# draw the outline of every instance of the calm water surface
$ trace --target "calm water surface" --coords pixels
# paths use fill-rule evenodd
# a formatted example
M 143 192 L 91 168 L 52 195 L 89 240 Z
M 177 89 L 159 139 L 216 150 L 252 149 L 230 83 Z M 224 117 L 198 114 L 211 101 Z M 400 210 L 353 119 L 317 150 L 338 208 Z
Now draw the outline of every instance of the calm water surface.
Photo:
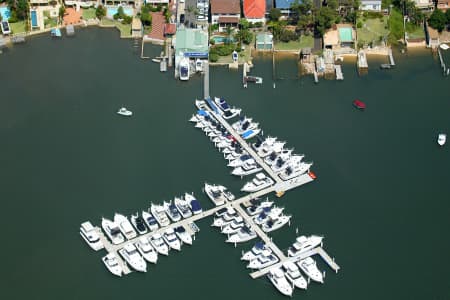
M 1 150 L 2 245 L 0 252 L 2 259 L 0 281 L 5 299 L 231 299 L 284 299 L 266 279 L 251 280 L 245 265 L 239 260 L 241 251 L 252 246 L 252 242 L 235 248 L 224 243 L 225 237 L 209 226 L 212 220 L 202 220 L 198 224 L 201 229 L 193 246 L 163 257 L 144 274 L 134 273 L 120 279 L 109 274 L 100 259 L 106 252 L 93 253 L 78 234 L 80 222 L 88 220 L 99 226 L 102 215 L 111 218 L 116 211 L 128 214 L 188 191 L 196 192 L 205 207 L 212 206 L 200 190 L 204 181 L 226 184 L 236 194 L 245 182 L 231 176 L 225 162 L 206 137 L 187 122 L 194 110 L 193 100 L 202 95 L 202 79 L 196 76 L 188 82 L 175 81 L 171 72 L 160 74 L 158 64 L 140 60 L 130 40 L 119 40 L 117 31 L 90 29 L 78 31 L 76 37 L 53 41 L 47 36 L 37 37 L 0 55 L 1 116 L 0 120 Z M 306 234 L 324 234 L 326 248 L 342 267 L 336 275 L 319 260 L 320 267 L 328 272 L 324 285 L 311 284 L 307 292 L 295 291 L 295 299 L 447 299 L 450 295 L 450 240 L 447 235 L 450 224 L 450 148 L 436 146 L 438 131 L 450 132 L 449 77 L 443 78 L 436 59 L 426 50 L 396 56 L 397 67 L 385 73 L 376 67 L 385 59 L 371 58 L 368 76 L 358 77 L 353 62 L 347 61 L 343 69 L 345 81 L 322 81 L 316 86 L 311 77 L 297 79 L 296 59 L 278 60 L 276 89 L 272 85 L 272 61 L 257 58 L 252 73 L 264 77 L 264 84 L 243 89 L 239 73 L 220 68 L 211 69 L 211 93 L 226 98 L 260 123 L 266 134 L 277 136 L 312 162 L 319 180 L 288 193 L 277 202 L 293 217 L 293 224 L 274 233 L 273 238 L 285 250 L 295 238 L 295 228 Z M 369 108 L 364 112 L 355 111 L 350 104 L 355 97 L 364 100 Z M 122 118 L 115 113 L 123 104 L 135 113 L 131 119 Z M 161 49 L 148 47 L 151 56 L 157 55 Z

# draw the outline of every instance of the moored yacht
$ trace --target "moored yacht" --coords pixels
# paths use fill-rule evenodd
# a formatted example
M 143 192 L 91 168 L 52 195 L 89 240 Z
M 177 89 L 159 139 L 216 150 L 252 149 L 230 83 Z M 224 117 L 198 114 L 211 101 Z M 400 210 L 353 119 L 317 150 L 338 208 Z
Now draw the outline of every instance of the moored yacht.
M 309 171 L 313 163 L 300 162 L 292 165 L 290 164 L 278 175 L 281 179 L 286 181 L 292 179 L 301 175 Z
M 146 224 L 151 231 L 154 231 L 158 229 L 159 227 L 158 223 L 154 217 L 149 212 L 143 211 L 142 212 L 142 217 L 144 220 Z
M 291 285 L 287 280 L 285 276 L 283 271 L 279 268 L 274 269 L 270 270 L 267 276 L 272 283 L 278 290 L 278 291 L 284 295 L 288 296 L 292 296 L 293 290 L 292 286 Z
M 296 240 L 291 247 L 288 248 L 288 256 L 294 256 L 298 254 L 312 249 L 318 246 L 322 243 L 323 237 L 314 235 L 307 237 L 303 235 L 298 237 L 297 236 Z
M 280 260 L 275 256 L 270 249 L 265 249 L 256 258 L 251 260 L 249 264 L 248 263 L 247 268 L 256 269 L 261 269 L 267 267 L 276 263 Z
M 193 245 L 192 244 L 192 238 L 191 236 L 186 230 L 183 226 L 179 226 L 175 228 L 174 229 L 174 230 L 178 238 L 185 244 Z
M 175 205 L 175 204 L 172 203 L 172 201 L 166 202 L 164 200 L 163 205 L 165 208 L 166 213 L 173 222 L 176 222 L 181 220 L 181 215 Z
M 216 185 L 205 183 L 204 190 L 207 195 L 213 203 L 217 206 L 223 205 L 227 199 L 225 196 L 223 192 L 225 189 L 225 187 L 220 185 Z
M 199 214 L 203 211 L 199 201 L 191 194 L 186 193 L 185 196 L 185 200 L 188 202 L 191 209 L 194 215 Z
M 138 241 L 134 244 L 139 252 L 148 262 L 156 264 L 157 263 L 158 255 L 151 245 L 148 238 L 146 237 L 140 237 Z
M 124 107 L 123 107 L 119 109 L 117 113 L 118 114 L 124 116 L 132 116 L 132 112 L 128 110 Z
M 118 224 L 115 223 L 108 219 L 104 218 L 102 218 L 102 227 L 106 234 L 109 238 L 113 244 L 117 245 L 122 243 L 126 240 L 125 239 L 120 230 Z
M 309 277 L 313 280 L 320 283 L 323 283 L 323 276 L 322 274 L 317 267 L 316 262 L 310 257 L 304 258 L 306 259 L 301 260 L 297 263 L 301 270 Z
M 137 234 L 136 232 L 133 228 L 130 222 L 124 215 L 117 213 L 115 213 L 114 220 L 114 222 L 118 224 L 119 228 L 123 234 L 128 240 L 132 239 L 137 236 Z
M 184 81 L 189 80 L 190 73 L 189 68 L 190 68 L 189 63 L 189 59 L 185 57 L 184 57 L 180 60 L 179 67 L 179 76 L 180 80 Z
M 177 237 L 174 230 L 171 227 L 164 232 L 163 237 L 164 241 L 168 244 L 170 248 L 179 251 L 181 250 L 181 245 L 180 241 Z
M 160 225 L 161 227 L 168 226 L 170 223 L 170 221 L 166 214 L 164 206 L 155 204 L 152 203 L 150 209 L 153 216 Z
M 248 192 L 255 192 L 261 190 L 270 186 L 273 185 L 274 181 L 269 177 L 268 177 L 263 173 L 257 173 L 253 179 L 252 180 L 252 181 L 246 183 L 241 190 L 241 191 Z
M 136 229 L 139 234 L 144 234 L 148 232 L 144 219 L 137 213 L 136 214 L 131 216 L 131 222 Z
M 241 110 L 242 109 L 235 108 L 231 108 L 225 100 L 224 98 L 215 97 L 214 100 L 217 105 L 223 112 L 224 113 L 222 117 L 225 119 L 230 119 L 240 114 Z
M 249 130 L 257 128 L 259 124 L 257 123 L 252 122 L 252 119 L 250 118 L 242 117 L 241 119 L 233 124 L 232 127 L 236 132 L 236 133 L 240 135 Z
M 281 215 L 283 216 L 280 216 L 275 219 L 270 219 L 266 222 L 262 224 L 262 230 L 267 233 L 267 232 L 271 232 L 280 228 L 289 223 L 291 216 Z
M 102 258 L 102 260 L 105 265 L 111 273 L 117 276 L 122 276 L 122 272 L 123 272 L 122 268 L 119 264 L 117 256 L 113 253 L 108 253 L 107 255 Z
M 282 267 L 285 273 L 285 275 L 288 281 L 296 287 L 302 289 L 307 289 L 307 280 L 303 277 L 296 264 L 290 261 L 285 261 L 287 262 L 283 263 Z
M 256 173 L 262 170 L 262 169 L 255 161 L 251 162 L 247 161 L 241 166 L 234 169 L 231 174 L 238 176 L 244 176 Z
M 167 256 L 169 252 L 169 247 L 165 243 L 161 235 L 162 234 L 157 233 L 150 237 L 150 243 L 159 254 L 165 255 Z
M 261 256 L 262 251 L 266 249 L 265 244 L 261 241 L 260 241 L 256 243 L 255 244 L 252 248 L 252 249 L 246 252 L 242 255 L 241 260 L 252 261 L 250 260 L 256 259 L 260 254 Z
M 274 141 L 273 144 L 269 144 L 262 146 L 261 147 L 258 151 L 257 154 L 262 158 L 264 158 L 271 154 L 273 152 L 277 153 L 276 154 L 282 151 L 284 147 L 285 143 L 285 142 L 278 141 Z
M 85 221 L 87 222 L 82 223 L 80 227 L 80 234 L 82 237 L 86 242 L 93 250 L 97 251 L 104 248 L 104 244 L 100 241 L 100 237 L 97 231 L 96 230 L 89 221 Z
M 252 144 L 253 149 L 257 152 L 261 149 L 265 147 L 269 147 L 273 145 L 276 142 L 277 138 L 268 136 L 263 140 L 261 136 L 258 136 L 256 142 Z
M 136 248 L 132 243 L 127 243 L 124 248 L 118 251 L 119 253 L 131 267 L 137 271 L 144 272 L 146 272 L 147 265 L 145 261 L 139 253 Z
M 254 219 L 255 224 L 261 225 L 269 220 L 274 220 L 278 218 L 281 214 L 283 212 L 284 208 L 280 207 L 266 207 L 268 208 L 264 208 L 262 212 L 257 215 Z
M 268 208 L 272 206 L 273 205 L 273 201 L 270 201 L 266 199 L 266 200 L 254 204 L 246 208 L 246 211 L 249 216 L 253 216 L 258 214 L 263 211 L 264 208 Z
M 246 154 L 244 154 L 235 159 L 231 160 L 227 165 L 227 166 L 235 168 L 236 167 L 238 167 L 244 164 L 245 162 L 250 161 L 254 161 L 254 160 L 251 155 L 250 156 L 247 152 Z
M 226 242 L 231 243 L 237 243 L 249 241 L 257 236 L 255 232 L 250 227 L 246 226 L 244 226 L 238 231 L 229 237 L 226 241 Z
M 445 145 L 446 141 L 446 135 L 445 133 L 441 133 L 438 135 L 438 139 L 437 141 L 440 146 L 441 146 Z
M 227 210 L 228 211 L 219 217 L 215 218 L 213 223 L 212 226 L 218 227 L 222 227 L 234 220 L 234 219 L 238 217 L 238 215 L 234 208 L 232 207 L 228 207 Z
M 250 129 L 242 133 L 241 136 L 243 139 L 247 140 L 252 138 L 259 134 L 261 131 L 261 129 L 259 128 L 253 128 L 255 129 Z
M 190 209 L 189 203 L 183 198 L 181 198 L 175 197 L 174 203 L 176 207 L 182 216 L 184 218 L 188 218 L 192 216 L 192 212 Z
M 236 232 L 245 225 L 243 218 L 239 216 L 239 217 L 236 218 L 231 222 L 223 227 L 222 226 L 221 232 L 225 234 L 231 234 Z

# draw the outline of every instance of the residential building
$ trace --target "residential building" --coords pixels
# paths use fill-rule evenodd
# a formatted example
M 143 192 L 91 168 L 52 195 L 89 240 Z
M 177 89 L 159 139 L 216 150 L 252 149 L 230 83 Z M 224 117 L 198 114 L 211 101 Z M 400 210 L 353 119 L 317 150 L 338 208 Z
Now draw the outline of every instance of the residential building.
M 291 13 L 291 8 L 292 4 L 294 4 L 296 0 L 275 0 L 275 8 L 281 9 L 280 10 L 283 17 L 288 17 Z
M 263 23 L 265 22 L 266 4 L 266 0 L 243 0 L 243 4 L 244 16 L 250 23 L 256 23 L 260 22 Z
M 436 7 L 441 10 L 444 11 L 446 11 L 450 6 L 450 0 L 437 0 L 437 5 Z
M 353 49 L 355 44 L 356 36 L 356 32 L 351 25 L 347 24 L 336 24 L 333 29 L 328 30 L 324 35 L 323 40 L 325 49 L 337 50 L 342 49 Z
M 211 16 L 211 24 L 219 24 L 219 31 L 223 31 L 228 26 L 236 28 L 239 23 L 241 13 L 240 4 L 240 0 L 210 0 Z
M 379 12 L 381 11 L 381 7 L 382 1 L 380 0 L 361 0 L 360 10 L 367 11 L 372 11 Z
M 426 11 L 430 11 L 434 10 L 435 5 L 433 0 L 413 0 L 414 3 L 415 1 L 415 6 L 420 9 Z M 449 0 L 445 0 L 447 1 Z

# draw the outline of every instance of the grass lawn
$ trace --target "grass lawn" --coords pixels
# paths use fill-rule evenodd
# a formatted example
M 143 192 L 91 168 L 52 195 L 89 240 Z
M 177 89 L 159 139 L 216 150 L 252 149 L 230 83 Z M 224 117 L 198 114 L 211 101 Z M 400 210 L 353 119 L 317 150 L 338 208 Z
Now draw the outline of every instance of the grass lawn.
M 295 41 L 290 41 L 286 43 L 284 42 L 276 42 L 275 45 L 275 49 L 278 50 L 299 50 L 303 48 L 313 48 L 314 46 L 314 40 L 312 36 L 301 36 L 299 40 Z
M 408 22 L 407 24 L 406 22 L 406 30 L 408 38 L 412 39 L 421 38 L 425 38 L 425 34 L 424 30 L 422 26 L 418 26 L 414 24 Z
M 11 23 L 10 22 L 10 26 L 13 34 L 17 33 L 21 33 L 26 31 L 25 28 L 25 21 L 19 21 L 21 22 Z
M 45 27 L 45 28 L 49 28 L 56 27 L 58 23 L 58 20 L 55 18 L 49 18 L 44 21 Z
M 251 54 L 251 49 L 250 45 L 243 45 L 245 46 L 245 50 L 240 51 L 238 54 L 239 58 L 238 57 L 238 62 L 241 63 L 247 62 L 250 60 Z M 231 53 L 230 55 L 226 56 L 219 56 L 219 58 L 217 62 L 215 63 L 224 63 L 228 64 L 233 62 Z
M 404 31 L 403 26 L 403 17 L 401 12 L 396 8 L 395 8 L 391 10 L 391 13 L 389 21 L 389 26 L 390 32 L 389 39 L 391 43 L 396 43 L 397 41 L 398 40 L 403 38 Z
M 102 25 L 110 26 L 113 25 L 120 30 L 120 36 L 123 37 L 130 37 L 131 35 L 131 24 L 123 24 L 120 22 L 114 20 L 106 19 L 108 18 L 103 18 L 101 22 Z
M 82 9 L 82 17 L 84 20 L 95 19 L 96 17 L 96 13 L 95 15 L 96 10 L 93 8 L 90 8 L 86 9 Z
M 388 17 L 384 15 L 382 19 L 378 18 L 368 18 L 364 21 L 362 17 L 363 16 L 359 16 L 357 22 L 362 24 L 362 28 L 357 28 L 357 34 L 358 42 L 369 43 L 373 41 L 380 41 L 380 37 L 386 36 L 389 32 L 389 30 L 385 28 L 388 27 Z

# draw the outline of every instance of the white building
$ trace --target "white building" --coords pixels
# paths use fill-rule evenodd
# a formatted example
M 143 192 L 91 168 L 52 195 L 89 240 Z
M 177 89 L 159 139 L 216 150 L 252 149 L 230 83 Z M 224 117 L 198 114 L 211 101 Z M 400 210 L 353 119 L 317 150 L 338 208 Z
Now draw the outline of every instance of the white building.
M 379 12 L 381 11 L 381 7 L 382 1 L 380 0 L 361 0 L 360 10 L 367 11 L 372 11 Z

